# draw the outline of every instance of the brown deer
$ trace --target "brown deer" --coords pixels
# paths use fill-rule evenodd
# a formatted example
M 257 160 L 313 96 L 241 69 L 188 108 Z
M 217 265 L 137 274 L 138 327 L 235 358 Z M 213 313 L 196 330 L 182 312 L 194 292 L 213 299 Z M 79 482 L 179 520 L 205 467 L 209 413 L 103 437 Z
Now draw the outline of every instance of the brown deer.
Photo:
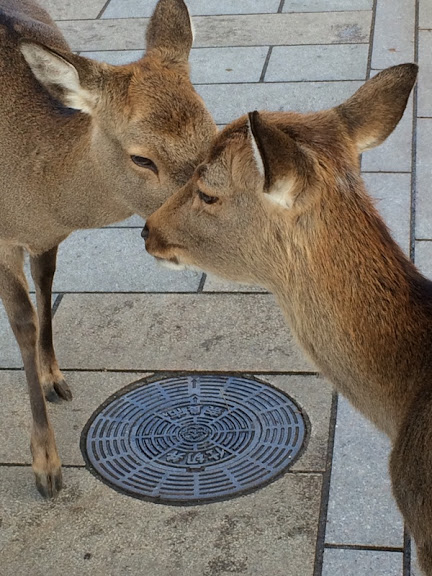
M 368 81 L 346 102 L 330 110 L 311 114 L 254 112 L 237 120 L 223 130 L 214 140 L 206 162 L 197 168 L 191 180 L 148 219 L 143 233 L 149 253 L 174 265 L 196 266 L 231 280 L 258 284 L 274 293 L 294 334 L 308 355 L 343 395 L 391 439 L 393 447 L 390 464 L 394 495 L 418 547 L 420 564 L 426 576 L 432 576 L 432 283 L 423 277 L 395 243 L 366 192 L 359 170 L 359 153 L 383 142 L 400 120 L 417 74 L 417 65 L 405 64 L 387 69 Z
M 202 161 L 216 129 L 213 121 L 190 82 L 188 58 L 192 43 L 191 21 L 183 0 L 160 0 L 147 28 L 147 53 L 141 60 L 126 66 L 110 66 L 71 53 L 58 28 L 46 12 L 31 0 L 0 0 L 0 295 L 21 351 L 28 384 L 33 421 L 31 436 L 31 448 L 37 488 L 43 496 L 54 496 L 62 486 L 61 465 L 47 412 L 43 390 L 48 400 L 71 399 L 71 392 L 60 372 L 53 348 L 51 313 L 51 291 L 58 245 L 74 230 L 102 226 L 124 219 L 135 213 L 145 217 L 188 180 L 197 164 Z M 23 269 L 23 251 L 30 253 L 31 271 L 36 288 L 38 318 L 31 302 Z

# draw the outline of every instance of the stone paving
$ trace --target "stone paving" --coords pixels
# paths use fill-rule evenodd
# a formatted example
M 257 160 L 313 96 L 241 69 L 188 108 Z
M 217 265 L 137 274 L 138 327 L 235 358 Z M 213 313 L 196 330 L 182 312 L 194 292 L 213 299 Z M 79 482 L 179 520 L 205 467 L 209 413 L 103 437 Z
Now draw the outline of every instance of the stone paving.
M 66 487 L 55 502 L 43 502 L 34 489 L 28 445 L 30 422 L 25 380 L 19 353 L 0 306 L 0 376 L 3 393 L 0 408 L 0 528 L 1 574 L 43 576 L 71 575 L 196 576 L 420 576 L 403 523 L 392 499 L 387 471 L 388 442 L 322 380 L 297 348 L 271 295 L 195 273 L 176 273 L 159 268 L 145 252 L 140 233 L 142 219 L 135 217 L 113 227 L 75 233 L 61 246 L 54 290 L 54 326 L 58 357 L 74 394 L 74 401 L 49 407 L 63 463 Z M 432 180 L 432 2 L 422 0 L 188 0 L 197 33 L 191 56 L 192 80 L 220 126 L 254 108 L 314 110 L 340 103 L 378 70 L 401 62 L 419 60 L 420 79 L 399 127 L 383 146 L 364 155 L 361 165 L 367 185 L 398 242 L 426 275 L 432 276 L 432 199 L 429 191 Z M 251 373 L 289 393 L 307 412 L 312 428 L 308 449 L 286 475 L 263 489 L 232 500 L 196 507 L 171 507 L 143 502 L 118 494 L 94 478 L 85 467 L 79 447 L 80 432 L 91 414 L 113 392 L 147 375 L 185 370 Z M 74 51 L 114 64 L 134 60 L 144 50 L 145 26 L 157 0 L 40 0 L 57 21 Z

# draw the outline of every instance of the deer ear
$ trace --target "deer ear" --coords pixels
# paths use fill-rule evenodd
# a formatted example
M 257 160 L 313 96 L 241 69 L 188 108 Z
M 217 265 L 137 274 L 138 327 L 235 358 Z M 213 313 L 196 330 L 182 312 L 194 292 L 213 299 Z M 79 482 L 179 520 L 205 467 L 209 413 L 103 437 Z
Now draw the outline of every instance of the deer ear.
M 402 64 L 384 70 L 368 81 L 350 98 L 344 103 L 335 109 L 344 120 L 352 137 L 357 145 L 359 153 L 381 144 L 391 133 L 397 125 L 402 116 L 417 76 L 418 68 L 417 64 Z
M 159 0 L 157 5 L 148 25 L 146 37 L 147 45 L 147 51 L 158 51 L 162 58 L 173 63 L 185 64 L 188 60 L 193 41 L 193 28 L 187 7 L 183 0 Z
M 264 190 L 268 195 L 269 199 L 287 208 L 291 208 L 295 200 L 299 171 L 304 163 L 304 157 L 294 139 L 274 125 L 266 122 L 258 111 L 248 113 L 249 130 L 253 152 L 257 168 L 264 180 Z
M 20 49 L 28 65 L 39 82 L 56 98 L 62 102 L 65 106 L 76 109 L 89 114 L 94 110 L 98 100 L 99 88 L 102 77 L 102 72 L 104 65 L 74 54 L 56 52 L 45 46 L 34 42 L 23 40 L 20 45 Z

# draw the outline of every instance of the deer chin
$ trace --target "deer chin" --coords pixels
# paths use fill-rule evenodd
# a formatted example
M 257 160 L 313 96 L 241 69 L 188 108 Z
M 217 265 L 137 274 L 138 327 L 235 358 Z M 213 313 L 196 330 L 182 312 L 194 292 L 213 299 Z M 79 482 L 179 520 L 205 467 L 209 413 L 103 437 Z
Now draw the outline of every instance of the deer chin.
M 186 265 L 181 263 L 177 260 L 177 258 L 166 259 L 155 256 L 155 260 L 157 261 L 159 265 L 165 268 L 173 270 L 180 271 L 189 269 L 190 268 Z

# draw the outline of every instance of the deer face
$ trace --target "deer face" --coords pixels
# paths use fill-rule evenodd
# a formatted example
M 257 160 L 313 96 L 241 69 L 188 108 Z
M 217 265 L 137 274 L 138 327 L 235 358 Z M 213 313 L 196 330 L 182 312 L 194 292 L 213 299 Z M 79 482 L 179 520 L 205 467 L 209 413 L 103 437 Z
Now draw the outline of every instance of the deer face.
M 68 107 L 80 111 L 84 121 L 89 122 L 91 135 L 90 150 L 94 166 L 99 170 L 109 196 L 133 212 L 146 216 L 161 205 L 164 200 L 190 178 L 195 167 L 204 159 L 216 130 L 215 124 L 189 79 L 188 59 L 193 40 L 190 18 L 183 0 L 160 0 L 150 21 L 147 31 L 147 52 L 140 61 L 124 66 L 112 66 L 69 53 L 58 53 L 44 46 L 25 41 L 21 45 L 21 50 L 35 77 L 52 96 Z
M 408 64 L 390 68 L 369 81 L 348 101 L 334 109 L 315 114 L 253 113 L 234 122 L 216 137 L 205 163 L 197 168 L 191 180 L 148 219 L 143 233 L 148 251 L 156 257 L 173 265 L 194 266 L 233 280 L 256 283 L 270 289 L 277 280 L 278 271 L 300 253 L 307 254 L 309 245 L 323 228 L 331 235 L 332 225 L 345 210 L 357 210 L 355 194 L 343 196 L 341 189 L 353 190 L 353 186 L 340 187 L 340 182 L 359 180 L 359 153 L 380 143 L 390 134 L 401 117 L 417 73 L 417 66 Z

